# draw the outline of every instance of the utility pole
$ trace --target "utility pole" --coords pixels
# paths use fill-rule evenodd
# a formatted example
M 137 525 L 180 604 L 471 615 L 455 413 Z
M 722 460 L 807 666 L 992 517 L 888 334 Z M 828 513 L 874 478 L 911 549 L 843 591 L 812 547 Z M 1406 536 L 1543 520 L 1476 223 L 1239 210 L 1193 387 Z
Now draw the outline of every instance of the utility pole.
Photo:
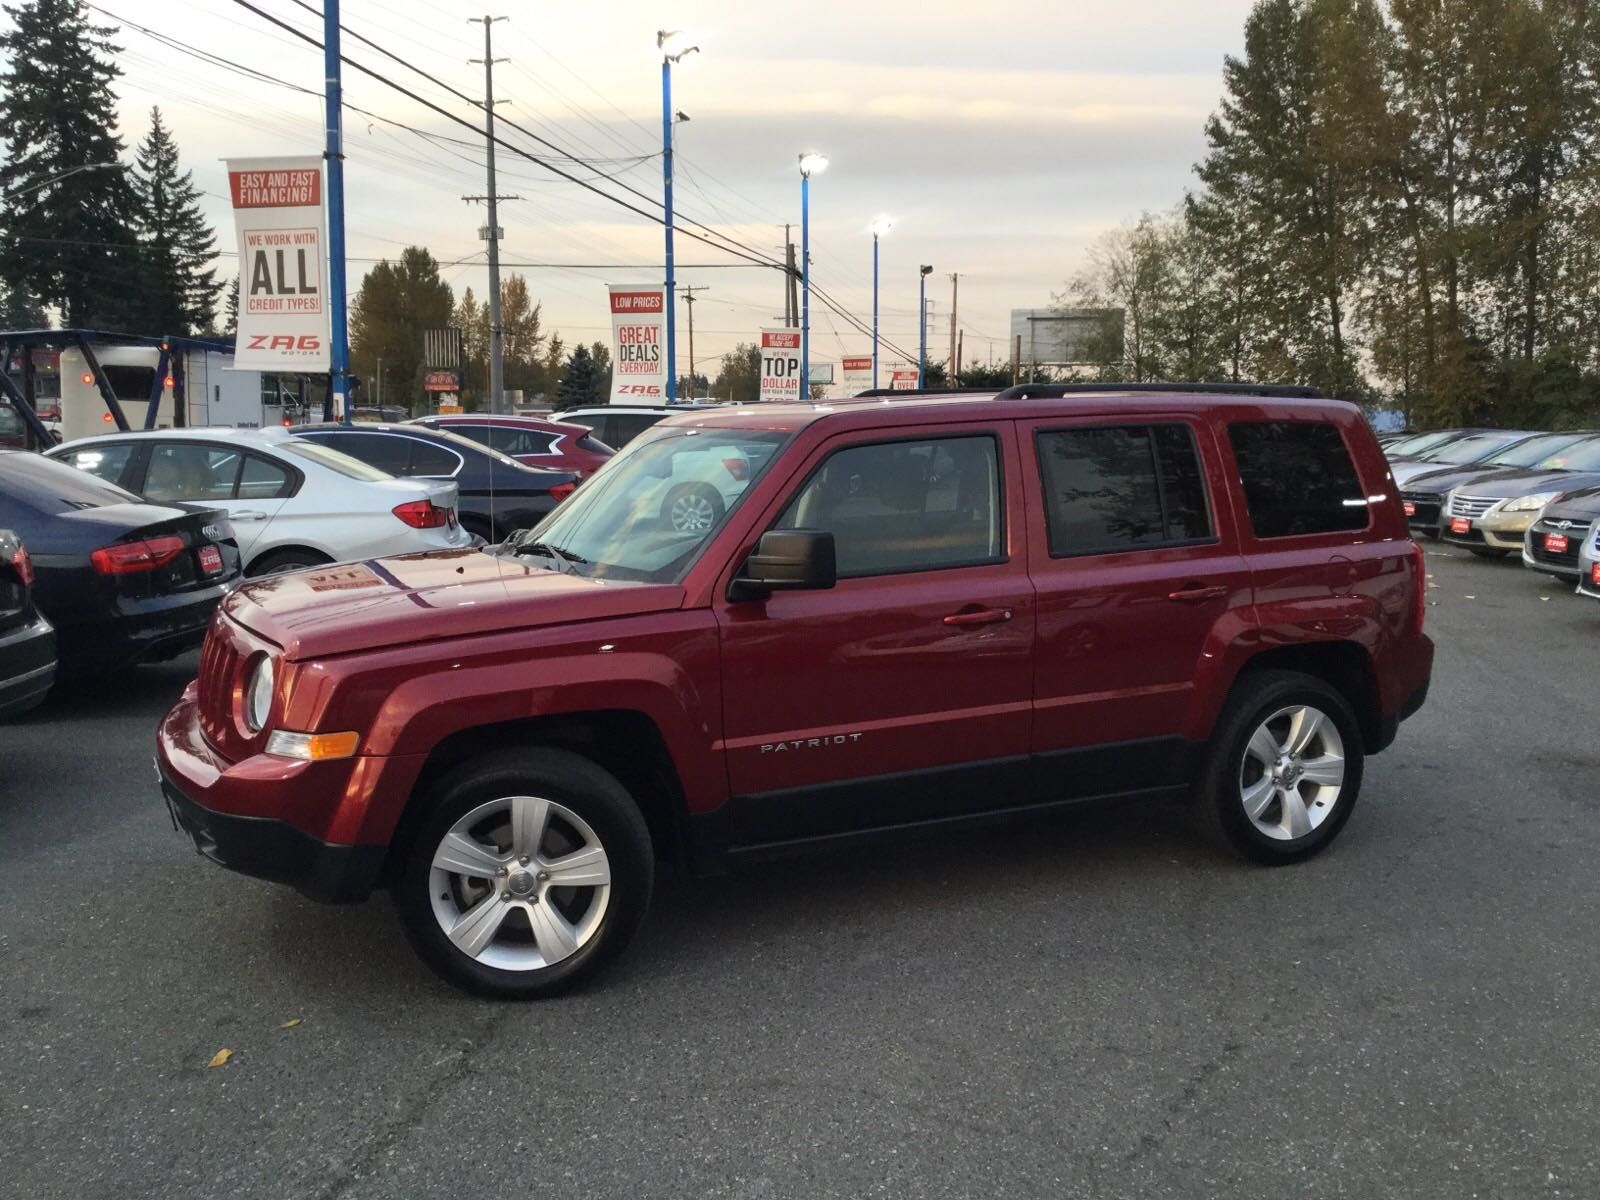
M 695 392 L 696 387 L 695 372 L 694 329 L 693 306 L 695 302 L 695 293 L 709 290 L 708 286 L 697 285 L 691 286 L 685 285 L 682 290 L 687 308 L 688 346 L 689 362 L 688 389 L 688 400 L 692 402 L 696 399 Z
M 786 267 L 785 327 L 794 327 L 797 323 L 798 301 L 797 284 L 799 276 L 796 263 L 795 248 L 790 235 L 791 225 L 785 224 Z
M 951 386 L 956 386 L 957 335 L 958 273 L 952 273 L 952 307 L 950 321 L 950 349 L 947 361 L 947 379 Z
M 503 334 L 498 245 L 502 232 L 498 222 L 497 204 L 500 199 L 520 199 L 514 196 L 498 196 L 496 187 L 493 75 L 493 66 L 497 62 L 492 53 L 492 24 L 509 18 L 486 15 L 480 18 L 468 18 L 469 22 L 480 22 L 484 25 L 485 55 L 482 60 L 472 59 L 472 63 L 483 62 L 485 69 L 485 98 L 487 166 L 487 195 L 482 197 L 464 197 L 469 201 L 483 201 L 487 206 L 488 225 L 480 232 L 488 246 L 489 286 L 489 412 L 500 413 L 504 405 L 503 356 Z
M 952 377 L 952 383 L 958 387 L 960 383 L 960 379 L 962 357 L 964 350 L 964 329 L 958 333 L 954 373 Z
M 331 419 L 336 408 L 342 421 L 349 424 L 349 351 L 347 317 L 347 290 L 342 135 L 342 74 L 339 0 L 324 0 L 324 39 L 327 183 L 328 195 L 330 350 L 329 390 L 324 405 L 324 420 Z

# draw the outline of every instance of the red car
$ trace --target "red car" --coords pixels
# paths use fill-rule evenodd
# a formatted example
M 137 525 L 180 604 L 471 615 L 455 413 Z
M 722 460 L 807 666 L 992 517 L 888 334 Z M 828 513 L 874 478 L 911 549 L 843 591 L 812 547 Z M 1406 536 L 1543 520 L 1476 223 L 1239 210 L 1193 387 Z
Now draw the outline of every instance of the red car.
M 531 532 L 497 549 L 407 556 L 249 582 L 230 595 L 209 633 L 198 678 L 159 727 L 157 761 L 168 808 L 204 854 L 236 870 L 290 883 L 320 899 L 357 900 L 386 885 L 420 956 L 457 985 L 502 998 L 550 995 L 591 974 L 623 948 L 643 919 L 659 858 L 705 874 L 849 837 L 993 820 L 1094 798 L 1189 795 L 1236 850 L 1262 864 L 1294 863 L 1327 848 L 1353 811 L 1367 758 L 1385 749 L 1427 696 L 1434 647 L 1423 631 L 1425 572 L 1384 457 L 1356 406 L 1287 389 L 1094 390 L 1030 385 L 1000 393 L 691 412 L 666 419 Z M 677 526 L 664 499 L 714 462 L 744 462 L 713 520 Z M 984 887 L 979 844 L 972 878 L 953 887 Z
M 614 450 L 594 437 L 587 427 L 529 417 L 481 414 L 444 414 L 416 418 L 412 423 L 447 431 L 491 447 L 527 465 L 573 471 L 585 478 L 601 467 L 614 454 Z

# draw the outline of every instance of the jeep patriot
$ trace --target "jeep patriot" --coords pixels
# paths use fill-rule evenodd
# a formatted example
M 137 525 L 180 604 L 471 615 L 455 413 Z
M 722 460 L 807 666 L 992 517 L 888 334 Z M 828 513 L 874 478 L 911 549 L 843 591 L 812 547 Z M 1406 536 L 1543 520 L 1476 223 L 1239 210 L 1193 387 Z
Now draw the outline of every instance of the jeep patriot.
M 537 527 L 487 550 L 439 551 L 251 580 L 226 599 L 208 633 L 198 676 L 158 729 L 157 763 L 169 811 L 206 857 L 328 901 L 356 901 L 385 886 L 420 957 L 451 981 L 482 994 L 526 999 L 570 987 L 619 953 L 642 922 L 660 860 L 702 873 L 867 834 L 989 820 L 1101 797 L 1187 796 L 1233 848 L 1261 864 L 1289 864 L 1323 850 L 1352 815 L 1367 757 L 1385 749 L 1427 694 L 1434 647 L 1423 631 L 1425 571 L 1383 454 L 1356 407 L 1293 389 L 1054 386 L 818 404 L 701 409 L 673 416 L 640 435 Z

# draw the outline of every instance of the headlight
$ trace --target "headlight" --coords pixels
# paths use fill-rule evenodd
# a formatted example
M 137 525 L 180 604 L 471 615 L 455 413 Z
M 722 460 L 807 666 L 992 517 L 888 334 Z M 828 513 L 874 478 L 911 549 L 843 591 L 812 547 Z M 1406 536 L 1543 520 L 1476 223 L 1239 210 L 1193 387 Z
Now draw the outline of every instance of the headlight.
M 259 733 L 266 725 L 270 717 L 275 684 L 275 670 L 273 660 L 270 656 L 263 655 L 258 661 L 249 680 L 244 699 L 244 715 L 246 725 L 252 733 Z
M 1502 511 L 1507 512 L 1520 512 L 1540 510 L 1553 500 L 1560 493 L 1554 492 L 1536 494 L 1515 498 L 1506 503 Z

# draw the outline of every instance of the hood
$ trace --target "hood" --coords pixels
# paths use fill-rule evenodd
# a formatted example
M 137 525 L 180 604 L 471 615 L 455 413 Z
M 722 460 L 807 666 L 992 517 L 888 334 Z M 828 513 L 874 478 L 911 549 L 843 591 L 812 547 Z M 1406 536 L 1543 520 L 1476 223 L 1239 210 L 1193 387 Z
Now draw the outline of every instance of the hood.
M 478 550 L 448 550 L 334 565 L 251 581 L 238 589 L 225 601 L 224 609 L 233 619 L 281 646 L 290 658 L 309 658 L 426 641 L 674 610 L 681 607 L 685 593 L 680 586 L 592 578 L 563 574 L 525 558 L 493 556 Z
M 1565 492 L 1562 498 L 1547 505 L 1543 513 L 1544 520 L 1574 520 L 1590 522 L 1600 518 L 1600 485 Z
M 1466 485 L 1460 485 L 1461 494 L 1494 499 L 1512 499 L 1548 491 L 1565 491 L 1600 484 L 1600 473 L 1533 468 L 1523 469 L 1517 468 L 1500 470 L 1470 479 Z M 1417 486 L 1420 481 L 1414 481 L 1412 486 Z
M 1403 491 L 1409 493 L 1431 493 L 1443 495 L 1452 489 L 1469 484 L 1476 480 L 1499 475 L 1512 469 L 1501 466 L 1479 465 L 1443 466 L 1434 463 L 1428 471 L 1421 473 L 1412 473 L 1402 484 L 1397 472 L 1397 482 Z

